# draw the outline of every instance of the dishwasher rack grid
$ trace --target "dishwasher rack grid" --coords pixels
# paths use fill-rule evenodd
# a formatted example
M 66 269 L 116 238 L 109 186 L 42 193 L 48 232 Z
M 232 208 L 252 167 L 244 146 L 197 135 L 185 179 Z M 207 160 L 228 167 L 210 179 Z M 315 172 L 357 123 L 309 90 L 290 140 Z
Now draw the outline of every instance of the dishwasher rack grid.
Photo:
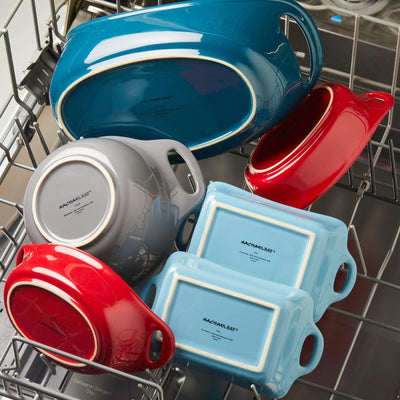
M 380 132 L 369 143 L 366 149 L 348 173 L 335 187 L 354 193 L 355 199 L 347 222 L 350 238 L 353 242 L 359 266 L 358 279 L 367 282 L 370 288 L 360 311 L 356 313 L 339 307 L 330 307 L 329 311 L 338 317 L 349 318 L 354 321 L 355 329 L 346 353 L 340 363 L 340 368 L 332 385 L 320 384 L 313 380 L 298 379 L 298 384 L 313 388 L 329 396 L 329 400 L 338 399 L 365 400 L 341 389 L 341 382 L 345 378 L 350 358 L 355 350 L 360 333 L 365 325 L 375 327 L 399 336 L 400 327 L 369 316 L 370 307 L 379 288 L 384 287 L 400 292 L 400 285 L 394 281 L 384 279 L 386 268 L 392 262 L 400 240 L 400 224 L 386 246 L 386 254 L 376 271 L 370 271 L 364 257 L 365 248 L 359 239 L 357 216 L 364 198 L 370 198 L 375 202 L 388 204 L 394 207 L 399 219 L 399 185 L 400 129 L 395 123 L 400 116 L 399 104 L 400 24 L 393 23 L 327 6 L 314 6 L 302 4 L 313 16 L 319 13 L 330 16 L 338 14 L 351 21 L 352 32 L 337 32 L 329 29 L 326 24 L 318 25 L 321 34 L 335 35 L 351 41 L 351 52 L 348 65 L 342 69 L 326 66 L 321 75 L 321 82 L 335 80 L 346 84 L 355 91 L 365 88 L 388 91 L 396 98 L 396 104 L 379 127 Z M 52 127 L 49 134 L 41 124 L 41 117 L 48 107 L 46 98 L 49 81 L 65 40 L 60 27 L 60 12 L 68 6 L 68 1 L 61 1 L 55 5 L 54 0 L 49 0 L 49 19 L 47 25 L 48 34 L 44 40 L 40 37 L 38 20 L 35 0 L 30 0 L 31 14 L 36 42 L 35 59 L 21 78 L 16 71 L 9 27 L 21 6 L 29 0 L 19 0 L 16 4 L 0 30 L 0 41 L 3 41 L 12 91 L 0 111 L 0 121 L 4 122 L 0 136 L 0 184 L 5 188 L 10 179 L 18 186 L 21 173 L 25 180 L 34 171 L 40 160 L 58 145 L 65 143 L 65 137 L 57 127 Z M 73 399 L 47 383 L 60 371 L 50 362 L 42 357 L 46 367 L 46 377 L 39 383 L 32 382 L 20 374 L 24 352 L 35 347 L 46 347 L 15 335 L 9 341 L 0 360 L 0 396 L 12 399 Z M 8 196 L 8 191 L 0 190 L 0 206 L 9 219 L 0 222 L 0 277 L 3 285 L 8 273 L 12 269 L 14 257 L 25 238 L 22 196 Z M 378 47 L 390 52 L 393 61 L 390 78 L 381 82 L 358 75 L 359 66 L 358 51 L 360 46 Z M 156 378 L 148 371 L 148 379 L 122 373 L 96 364 L 100 368 L 136 383 L 144 399 L 164 399 L 163 385 L 171 367 L 158 373 Z M 391 32 L 393 39 L 390 44 L 369 42 L 360 31 L 363 24 L 368 24 Z M 114 3 L 104 0 L 88 0 L 83 2 L 98 8 L 107 8 L 107 12 L 121 12 L 129 9 L 118 0 Z M 256 142 L 252 142 L 232 152 L 238 158 L 248 158 Z M 292 21 L 286 16 L 282 21 L 287 35 L 291 38 Z M 232 385 L 227 384 L 223 399 L 229 399 Z M 253 386 L 251 396 L 261 399 Z M 306 59 L 301 70 L 306 74 L 308 70 Z M 80 2 L 70 0 L 70 7 Z M 38 85 L 46 90 L 37 91 Z M 48 348 L 56 354 L 59 350 Z M 298 61 L 302 62 L 301 50 Z M 0 312 L 4 313 L 4 306 Z

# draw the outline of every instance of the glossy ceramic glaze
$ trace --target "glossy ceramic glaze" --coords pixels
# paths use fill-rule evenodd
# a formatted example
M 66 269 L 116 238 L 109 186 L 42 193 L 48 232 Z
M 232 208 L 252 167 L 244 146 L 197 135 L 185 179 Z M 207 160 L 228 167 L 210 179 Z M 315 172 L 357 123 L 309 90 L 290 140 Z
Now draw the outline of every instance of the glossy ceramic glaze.
M 168 138 L 178 140 L 194 151 L 198 159 L 227 151 L 267 130 L 301 102 L 317 81 L 322 65 L 323 52 L 320 37 L 312 19 L 300 5 L 290 0 L 197 0 L 149 8 L 98 19 L 78 26 L 69 33 L 66 44 L 53 76 L 50 88 L 50 98 L 53 111 L 62 129 L 71 139 L 115 135 L 144 139 L 157 139 Z M 286 14 L 293 18 L 303 30 L 310 49 L 311 59 L 310 75 L 304 84 L 296 57 L 280 26 L 280 17 Z
M 347 229 L 345 224 L 338 219 L 298 209 L 267 200 L 236 187 L 220 182 L 213 182 L 209 186 L 198 220 L 196 224 L 188 251 L 225 267 L 266 280 L 276 282 L 305 290 L 310 294 L 314 302 L 314 320 L 318 321 L 330 304 L 346 297 L 354 286 L 357 273 L 357 267 L 347 248 Z M 345 283 L 340 291 L 334 291 L 335 278 L 342 263 L 346 263 L 349 269 Z
M 85 139 L 64 145 L 46 157 L 33 174 L 27 186 L 24 201 L 24 218 L 28 236 L 35 243 L 57 243 L 79 248 L 104 261 L 129 283 L 133 284 L 156 272 L 173 248 L 175 238 L 188 217 L 199 208 L 205 192 L 203 177 L 197 162 L 191 152 L 182 144 L 172 140 L 142 141 L 133 139 L 113 137 Z M 168 153 L 174 149 L 186 161 L 196 188 L 195 193 L 189 193 L 182 188 L 168 160 Z
M 24 337 L 72 354 L 119 370 L 131 372 L 159 368 L 170 360 L 174 351 L 174 337 L 169 327 L 148 308 L 126 283 L 110 268 L 95 258 L 80 250 L 66 246 L 49 244 L 26 244 L 20 249 L 16 261 L 17 265 L 6 280 L 4 291 L 4 302 L 8 316 L 16 329 Z M 91 373 L 102 372 L 88 366 L 47 351 L 42 352 L 63 366 L 80 372 Z M 162 332 L 163 338 L 161 352 L 157 360 L 152 359 L 150 355 L 152 338 L 155 332 Z
M 371 92 L 358 95 L 343 85 L 335 83 L 328 83 L 315 88 L 301 105 L 288 117 L 266 133 L 256 147 L 245 170 L 245 178 L 248 186 L 253 193 L 294 207 L 305 208 L 329 190 L 346 172 L 361 153 L 384 117 L 394 104 L 394 99 L 390 94 L 382 92 Z
M 142 298 L 146 299 L 151 287 L 156 292 L 152 308 L 173 330 L 176 341 L 176 350 L 172 361 L 178 364 L 190 363 L 213 371 L 225 379 L 248 388 L 254 383 L 262 393 L 272 398 L 281 397 L 287 392 L 295 379 L 313 370 L 319 362 L 323 348 L 323 338 L 312 318 L 313 305 L 310 296 L 304 291 L 272 282 L 268 282 L 235 272 L 190 254 L 177 252 L 171 255 L 168 259 L 165 267 L 160 274 L 150 279 L 142 294 Z M 305 339 L 310 335 L 314 337 L 314 348 L 309 362 L 305 365 L 300 365 L 300 357 Z

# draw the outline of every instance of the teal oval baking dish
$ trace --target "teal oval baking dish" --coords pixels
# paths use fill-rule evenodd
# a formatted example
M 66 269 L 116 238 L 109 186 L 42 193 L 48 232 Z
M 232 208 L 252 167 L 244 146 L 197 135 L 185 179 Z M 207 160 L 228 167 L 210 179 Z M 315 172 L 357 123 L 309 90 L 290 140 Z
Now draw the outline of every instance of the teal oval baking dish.
M 301 6 L 291 0 L 196 0 L 149 8 L 96 19 L 71 30 L 53 76 L 50 87 L 50 102 L 58 123 L 70 139 L 116 135 L 145 140 L 167 138 L 180 141 L 192 150 L 197 158 L 204 158 L 228 151 L 242 143 L 260 135 L 280 120 L 299 104 L 316 83 L 322 67 L 323 53 L 319 33 L 311 17 Z M 295 54 L 280 26 L 280 17 L 287 14 L 296 21 L 305 35 L 310 50 L 311 67 L 308 79 L 304 82 Z

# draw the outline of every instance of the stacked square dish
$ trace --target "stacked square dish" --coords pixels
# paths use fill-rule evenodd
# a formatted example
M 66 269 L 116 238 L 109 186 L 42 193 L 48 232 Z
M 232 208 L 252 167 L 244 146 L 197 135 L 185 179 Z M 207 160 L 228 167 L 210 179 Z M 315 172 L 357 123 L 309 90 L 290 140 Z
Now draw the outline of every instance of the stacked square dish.
M 354 285 L 357 273 L 357 267 L 347 248 L 347 229 L 344 223 L 334 218 L 294 208 L 270 201 L 225 183 L 215 182 L 210 184 L 187 253 L 179 252 L 170 256 L 162 272 L 148 281 L 142 292 L 142 299 L 153 297 L 152 310 L 170 326 L 175 335 L 176 347 L 173 360 L 179 364 L 191 363 L 202 368 L 210 368 L 223 378 L 248 388 L 254 383 L 260 393 L 276 398 L 284 396 L 297 377 L 310 373 L 317 365 L 323 352 L 323 337 L 315 324 L 321 317 L 329 305 L 346 297 Z M 343 263 L 348 264 L 346 280 L 340 291 L 333 289 L 336 276 Z M 309 336 L 313 339 L 313 349 L 308 361 L 302 361 L 304 343 Z

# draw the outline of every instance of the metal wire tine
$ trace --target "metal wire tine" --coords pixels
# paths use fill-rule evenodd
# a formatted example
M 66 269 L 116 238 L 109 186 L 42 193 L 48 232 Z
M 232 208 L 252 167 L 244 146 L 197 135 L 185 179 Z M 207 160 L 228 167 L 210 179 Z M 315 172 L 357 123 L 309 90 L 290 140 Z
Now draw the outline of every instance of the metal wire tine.
M 400 291 L 400 285 L 392 283 L 382 279 L 378 279 L 373 277 L 360 274 L 357 275 L 361 277 L 360 278 L 367 280 L 367 281 L 379 284 L 380 286 L 384 286 L 395 290 Z
M 362 327 L 364 323 L 364 319 L 360 319 L 354 334 L 352 340 L 345 358 L 343 362 L 334 386 L 334 391 L 338 388 L 346 369 L 349 361 Z M 379 280 L 382 276 L 385 270 L 392 255 L 400 234 L 400 226 L 399 226 L 391 246 L 387 253 L 383 262 L 377 274 L 376 278 Z M 371 289 L 367 299 L 365 303 L 360 317 L 365 318 L 369 310 L 378 287 L 378 283 L 374 283 Z M 333 395 L 331 395 L 329 400 L 333 400 Z
M 15 366 L 6 367 L 2 367 L 1 370 L 2 373 L 8 371 L 10 371 L 20 369 L 21 365 L 21 361 L 20 359 L 18 345 L 16 340 L 13 339 L 15 339 L 15 335 L 12 339 L 12 347 L 14 355 L 15 365 Z
M 396 50 L 393 69 L 393 73 L 391 87 L 391 94 L 394 98 L 396 96 L 397 84 L 399 72 L 400 62 L 400 25 L 397 30 L 397 35 Z M 386 141 L 391 129 L 393 118 L 393 107 L 388 114 L 388 121 L 387 126 L 383 134 L 380 142 L 381 144 L 386 143 Z M 375 156 L 374 161 L 374 165 L 376 164 L 382 151 L 383 147 L 378 147 Z
M 47 44 L 51 47 L 53 47 L 53 30 L 51 25 L 49 23 L 47 26 L 48 31 L 48 35 Z
M 354 25 L 353 42 L 351 59 L 351 63 L 349 77 L 349 88 L 352 90 L 354 86 L 355 74 L 355 69 L 357 54 L 358 43 L 359 35 L 360 15 L 356 14 L 355 16 Z
M 227 386 L 222 398 L 220 399 L 223 400 L 227 400 L 231 391 L 231 390 L 233 386 L 233 385 L 230 381 Z
M 357 233 L 356 229 L 354 225 L 350 225 L 348 228 L 349 233 L 351 233 L 354 239 L 356 246 L 357 252 L 361 262 L 361 265 L 364 275 L 368 275 L 367 267 L 365 261 L 361 246 Z
M 329 307 L 328 310 L 332 311 L 338 314 L 339 314 L 364 322 L 368 324 L 377 326 L 378 327 L 398 333 L 400 333 L 400 328 L 384 323 L 377 321 L 373 319 L 364 317 L 357 314 L 352 313 L 333 307 Z
M 23 399 L 24 397 L 22 387 L 20 385 L 16 384 L 16 387 L 18 395 L 19 396 Z M 14 374 L 14 376 L 13 377 L 17 379 L 19 379 L 19 377 L 18 376 Z
M 196 187 L 194 179 L 191 173 L 189 173 L 188 172 L 187 177 L 188 180 L 192 191 L 194 192 L 196 191 Z
M 7 380 L 2 379 L 2 382 L 4 387 L 5 393 L 8 393 L 9 392 L 10 382 L 6 381 Z
M 37 45 L 37 49 L 38 51 L 42 50 L 41 44 L 39 31 L 39 27 L 37 13 L 35 0 L 31 0 L 31 4 L 32 12 L 34 27 L 36 41 Z
M 34 400 L 38 399 L 43 400 L 44 398 L 40 392 L 38 391 L 37 390 Z
M 391 167 L 392 177 L 394 196 L 394 200 L 398 202 L 398 182 L 396 170 L 395 157 L 393 141 L 393 139 L 389 139 L 389 152 Z
M 0 231 L 8 238 L 10 242 L 12 242 L 14 246 L 16 246 L 18 245 L 17 242 L 14 237 L 10 233 L 4 226 L 0 226 Z
M 154 374 L 151 370 L 147 368 L 145 371 L 148 376 L 153 382 L 157 382 L 158 380 Z
M 54 0 L 49 0 L 50 5 L 51 17 L 52 23 L 52 27 L 56 36 L 63 42 L 65 42 L 65 37 L 59 32 L 58 27 L 57 15 L 55 7 Z
M 148 400 L 152 400 L 152 397 L 147 391 L 143 384 L 139 383 L 137 386 L 140 390 L 145 396 Z
M 336 394 L 339 398 L 343 398 L 351 400 L 364 400 L 359 397 L 353 396 L 327 387 L 313 382 L 307 381 L 301 378 L 298 378 L 297 381 L 298 382 L 307 386 L 315 388 L 321 390 L 321 391 L 331 393 L 332 396 Z
M 0 142 L 0 149 L 3 150 L 9 163 L 14 166 L 25 169 L 30 171 L 34 171 L 35 169 L 35 168 L 19 163 L 15 162 L 12 158 L 8 148 Z
M 365 192 L 368 188 L 370 183 L 368 179 L 364 179 L 360 184 L 357 190 L 356 195 L 356 200 L 348 223 L 347 224 L 348 226 L 352 225 L 362 199 Z
M 290 25 L 289 17 L 290 16 L 286 15 L 284 17 L 284 32 L 287 38 L 288 39 L 289 39 Z
M 120 0 L 116 0 L 116 9 L 117 13 L 119 13 L 123 10 L 121 8 L 121 4 Z
M 1 378 L 5 381 L 9 383 L 15 384 L 16 387 L 19 394 L 18 396 L 13 395 L 9 393 L 4 394 L 8 398 L 18 400 L 22 400 L 27 398 L 21 393 L 21 386 L 36 392 L 37 393 L 41 393 L 50 398 L 65 400 L 77 400 L 76 398 L 62 393 L 55 393 L 54 390 L 44 387 L 36 383 L 28 381 L 21 381 L 21 380 L 8 375 L 2 375 Z M 2 394 L 0 390 L 0 395 Z
M 107 0 L 87 0 L 89 3 L 101 6 L 115 10 L 117 10 L 117 5 L 114 3 Z M 121 12 L 122 11 L 132 11 L 132 9 L 128 7 L 120 5 Z M 134 9 L 141 9 L 144 7 L 138 6 L 134 6 Z
M 31 161 L 32 165 L 36 170 L 37 167 L 37 163 L 32 150 L 28 141 L 26 137 L 22 126 L 20 122 L 18 117 L 17 117 L 14 119 L 19 130 L 20 136 L 26 148 Z
M 59 138 L 62 145 L 63 145 L 69 142 L 69 141 L 66 136 L 64 132 L 61 130 L 57 130 L 57 134 Z
M 4 28 L 1 31 L 3 34 L 8 64 L 14 99 L 16 102 L 18 104 L 27 111 L 32 122 L 37 120 L 36 116 L 31 108 L 24 102 L 23 102 L 19 96 L 18 87 L 16 80 L 14 65 L 12 54 L 11 47 L 8 30 Z
M 379 279 L 381 278 L 391 258 L 400 236 L 400 223 L 399 225 L 392 243 L 386 254 L 385 258 L 378 272 L 377 277 Z
M 23 2 L 23 0 L 19 0 L 18 3 L 16 3 L 8 16 L 4 22 L 3 27 L 6 28 L 7 28 L 11 21 L 13 20 L 14 16 Z M 3 32 L 0 32 L 0 38 L 2 33 Z
M 10 201 L 2 198 L 0 198 L 0 203 L 2 203 L 9 206 L 14 207 L 21 216 L 23 216 L 23 206 L 20 204 L 13 202 Z
M 250 388 L 254 395 L 254 398 L 257 400 L 261 400 L 261 397 L 258 392 L 255 385 L 251 383 Z
M 353 188 L 354 187 L 354 181 L 353 168 L 352 166 L 348 169 L 347 173 L 348 177 L 348 182 L 349 186 Z
M 373 158 L 372 144 L 369 142 L 368 141 L 367 148 L 368 154 L 368 158 L 369 170 L 368 175 L 370 179 L 371 192 L 374 194 L 376 194 L 375 174 L 373 162 Z
M 155 390 L 157 392 L 159 400 L 164 400 L 164 395 L 162 387 L 158 384 L 135 375 L 129 374 L 125 372 L 114 369 L 108 366 L 97 363 L 75 355 L 52 347 L 20 336 L 16 336 L 11 340 L 18 341 L 38 349 L 56 354 L 68 359 L 82 363 L 94 368 L 119 377 L 127 380 L 134 381 L 138 384 L 143 384 Z
M 33 126 L 36 132 L 37 133 L 42 146 L 47 156 L 48 154 L 49 156 L 50 152 L 49 149 L 43 135 L 41 131 L 38 123 L 37 122 L 33 122 Z
M 51 372 L 52 375 L 56 375 L 56 369 L 54 364 L 46 357 L 42 354 L 40 354 L 40 358 L 43 362 L 48 368 Z

